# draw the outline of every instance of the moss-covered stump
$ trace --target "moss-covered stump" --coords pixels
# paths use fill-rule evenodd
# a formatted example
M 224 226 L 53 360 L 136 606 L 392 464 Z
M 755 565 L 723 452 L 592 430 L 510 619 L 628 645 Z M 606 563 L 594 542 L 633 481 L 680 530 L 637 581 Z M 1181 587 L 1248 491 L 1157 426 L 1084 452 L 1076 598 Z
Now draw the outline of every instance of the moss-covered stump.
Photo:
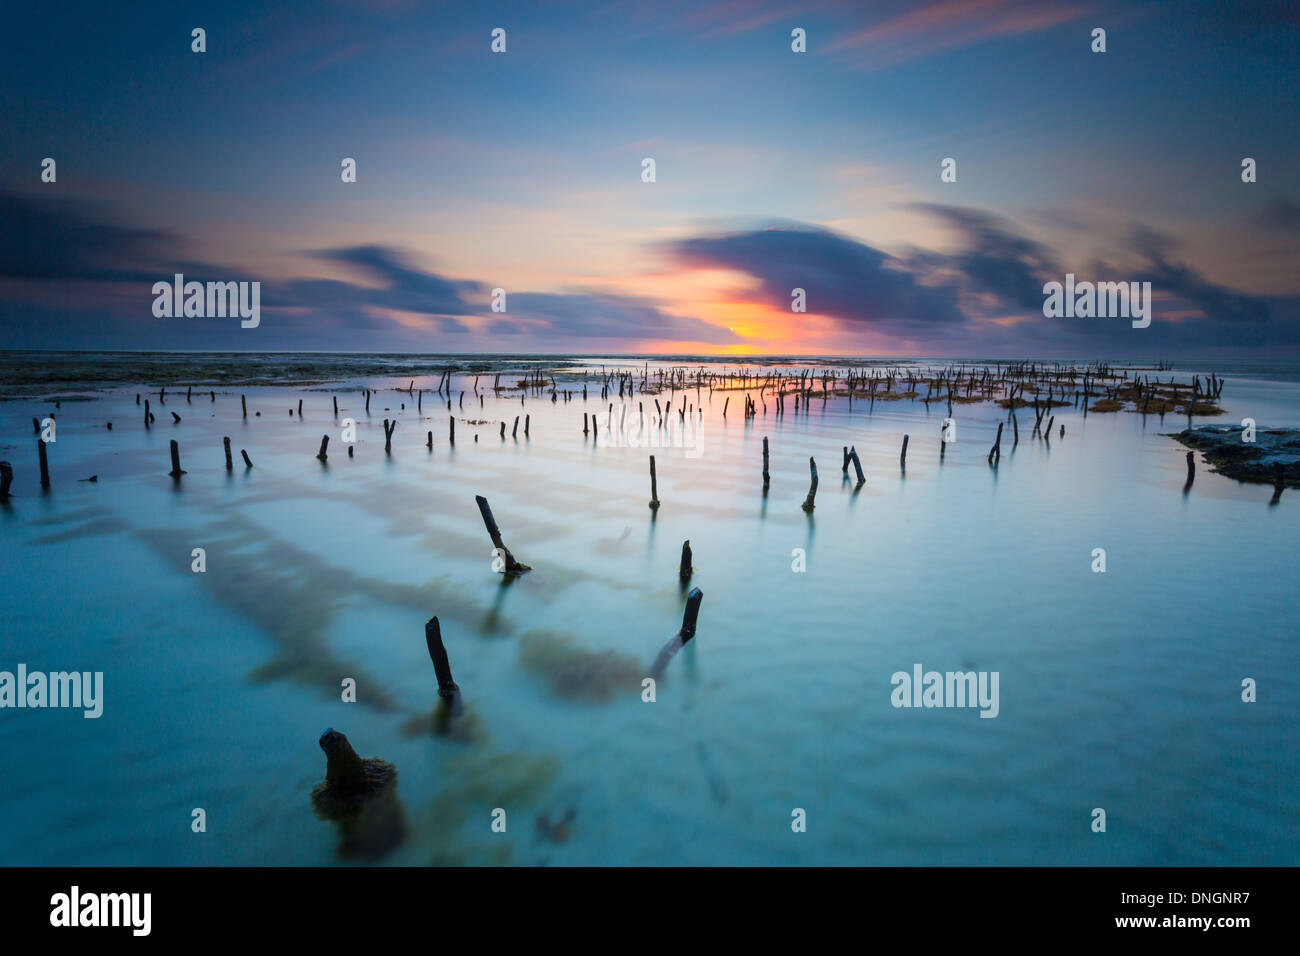
M 397 771 L 393 765 L 377 757 L 363 759 L 358 756 L 344 735 L 330 728 L 321 737 L 319 742 L 328 759 L 326 780 L 315 787 L 310 797 L 316 814 L 335 823 L 340 837 L 339 852 L 341 856 L 371 860 L 380 859 L 399 844 L 405 836 L 404 814 L 396 796 Z
M 1255 429 L 1254 441 L 1245 441 L 1246 430 L 1239 426 L 1224 426 L 1218 425 L 1192 428 L 1168 435 L 1188 447 L 1200 451 L 1216 472 L 1239 481 L 1275 484 L 1278 476 L 1277 466 L 1281 466 L 1281 475 L 1284 486 L 1300 487 L 1300 429 Z

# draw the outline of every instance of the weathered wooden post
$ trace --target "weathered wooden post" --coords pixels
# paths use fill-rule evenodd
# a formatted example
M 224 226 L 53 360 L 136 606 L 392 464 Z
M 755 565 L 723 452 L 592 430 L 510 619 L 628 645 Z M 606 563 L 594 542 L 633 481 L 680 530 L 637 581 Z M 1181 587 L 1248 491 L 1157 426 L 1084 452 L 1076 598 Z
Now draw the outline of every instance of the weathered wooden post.
M 476 501 L 488 532 L 495 549 L 500 551 L 505 560 L 504 573 L 508 576 L 518 576 L 532 569 L 529 566 L 517 561 L 503 542 L 501 534 L 492 514 L 488 501 L 482 496 L 476 496 Z
M 397 423 L 395 419 L 390 423 L 388 419 L 383 420 L 385 436 L 385 453 L 391 453 L 391 439 L 392 435 L 395 430 Z
M 180 466 L 179 453 L 179 446 L 177 440 L 170 440 L 170 452 L 172 467 L 170 474 L 174 479 L 179 479 L 179 477 L 186 473 Z
M 242 416 L 245 420 L 247 418 L 246 397 L 245 395 L 241 394 L 241 404 Z
M 150 411 L 150 403 L 148 399 L 145 399 L 144 406 L 144 423 L 147 430 L 150 427 L 153 417 Z M 36 419 L 33 419 L 34 425 L 36 424 Z M 36 428 L 39 432 L 39 427 Z
M 439 696 L 449 702 L 455 700 L 459 695 L 459 687 L 453 680 L 447 653 L 441 637 L 439 620 L 435 615 L 425 625 L 426 642 L 429 654 L 432 661 L 437 679 Z
M 174 424 L 180 424 L 182 420 L 178 414 L 173 411 L 171 413 L 173 416 Z
M 1194 452 L 1189 450 L 1186 454 L 1187 472 L 1187 476 L 1186 483 L 1184 487 L 1184 492 L 1189 491 L 1193 484 L 1195 475 L 1195 465 Z
M 815 506 L 814 500 L 818 485 L 818 475 L 814 457 L 810 457 L 810 466 L 811 478 L 810 489 L 806 498 L 802 505 L 802 509 L 807 513 L 811 514 L 814 510 Z
M 322 436 L 319 453 L 316 457 L 323 462 L 327 460 L 327 449 L 329 438 L 328 433 Z
M 690 579 L 693 573 L 692 560 L 693 557 L 689 539 L 683 542 L 679 567 L 679 579 L 684 586 Z
M 223 442 L 226 470 L 231 471 L 233 467 L 231 449 L 231 440 L 228 436 L 223 438 Z
M 246 450 L 241 449 L 241 455 L 245 464 L 247 468 L 252 468 L 253 465 L 250 459 Z
M 652 488 L 652 496 L 649 504 L 650 510 L 657 510 L 660 505 L 659 499 L 657 497 L 657 480 L 654 455 L 649 455 L 649 462 L 650 476 Z
M 298 401 L 298 407 L 297 409 L 299 418 L 303 417 L 302 416 L 302 412 L 303 400 L 300 398 Z
M 1003 423 L 999 421 L 996 439 L 994 444 L 991 448 L 988 457 L 988 464 L 993 466 L 995 457 L 1000 461 L 1000 442 L 1003 429 Z
M 433 434 L 431 430 L 427 430 L 427 439 L 426 446 L 430 451 L 433 446 Z
M 763 488 L 765 493 L 768 490 L 770 482 L 769 463 L 769 452 L 768 439 L 765 435 L 763 439 Z
M 1274 462 L 1273 466 L 1274 476 L 1274 493 L 1270 501 L 1270 505 L 1275 505 L 1279 503 L 1282 494 L 1285 488 L 1285 476 L 1284 467 L 1281 462 Z M 7 467 L 6 463 L 0 463 L 0 471 Z M 0 490 L 0 500 L 5 496 L 3 490 Z M 7 480 L 4 485 L 7 487 Z
M 850 449 L 850 456 L 856 472 L 857 482 L 859 486 L 865 482 L 865 477 L 856 448 L 854 447 Z
M 681 629 L 661 650 L 651 668 L 651 676 L 658 680 L 675 654 L 695 636 L 702 595 L 700 588 L 693 588 L 687 597 Z
M 10 488 L 13 478 L 13 470 L 10 462 L 6 461 L 0 461 L 0 501 L 7 501 L 10 497 Z
M 900 468 L 905 469 L 905 463 L 909 439 L 909 435 L 905 434 L 903 439 L 901 452 L 900 455 Z
M 455 418 L 451 416 L 449 426 L 449 444 L 454 446 L 455 440 Z
M 338 414 L 337 395 L 332 396 L 333 404 L 333 413 L 336 418 Z
M 50 487 L 50 482 L 47 457 L 46 443 L 38 438 L 38 451 L 40 478 L 41 488 L 48 491 Z

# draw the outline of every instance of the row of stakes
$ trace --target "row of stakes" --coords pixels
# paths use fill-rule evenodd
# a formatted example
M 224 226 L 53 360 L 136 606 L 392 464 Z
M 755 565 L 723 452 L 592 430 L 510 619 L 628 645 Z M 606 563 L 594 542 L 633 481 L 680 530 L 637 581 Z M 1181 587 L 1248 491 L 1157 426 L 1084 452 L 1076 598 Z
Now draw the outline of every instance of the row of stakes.
M 856 447 L 844 446 L 842 470 L 847 477 L 850 464 L 854 467 L 859 488 L 866 480 Z M 810 489 L 801 507 L 810 515 L 814 509 L 819 477 L 814 457 L 810 457 Z M 9 500 L 13 474 L 12 463 L 0 460 L 0 502 Z M 41 489 L 48 491 L 50 487 L 46 442 L 38 439 L 38 455 Z M 171 470 L 168 474 L 178 481 L 186 472 L 180 465 L 179 442 L 173 438 L 170 442 Z M 996 467 L 1000 460 L 1004 423 L 999 422 L 996 439 L 988 454 L 988 465 Z M 649 506 L 653 511 L 659 508 L 655 459 L 651 454 L 649 461 L 652 494 Z M 763 437 L 763 493 L 767 494 L 770 482 L 768 437 Z M 391 454 L 391 443 L 398 421 L 384 419 L 385 452 Z M 1187 477 L 1183 493 L 1190 491 L 1195 477 L 1194 453 L 1187 451 Z M 233 470 L 231 438 L 223 437 L 226 470 Z M 329 435 L 323 435 L 316 459 L 325 462 L 328 458 Z M 144 399 L 144 427 L 149 428 L 156 419 L 151 410 L 149 399 Z M 900 455 L 900 467 L 905 469 L 910 435 L 904 434 Z M 1054 422 L 1052 415 L 1045 429 L 1036 422 L 1034 431 L 1049 439 Z M 449 443 L 455 445 L 455 416 L 449 419 Z M 1284 485 L 1280 478 L 1275 484 L 1273 504 L 1277 503 Z M 245 468 L 252 468 L 253 464 L 246 449 L 240 449 Z M 524 437 L 530 434 L 530 415 L 524 415 Z M 247 418 L 246 396 L 240 395 L 243 418 Z M 433 449 L 433 432 L 427 431 L 426 448 Z M 516 416 L 511 435 L 516 438 L 521 418 Z M 940 439 L 940 459 L 945 456 L 947 441 Z M 588 435 L 588 413 L 584 413 L 583 434 Z M 597 430 L 596 415 L 590 414 L 591 430 Z M 33 418 L 34 431 L 39 435 L 41 429 L 38 419 Z M 366 390 L 366 409 L 368 413 L 371 392 Z M 302 399 L 298 400 L 298 416 L 302 418 Z M 348 457 L 354 457 L 354 446 L 348 445 Z M 1019 442 L 1018 425 L 1012 417 L 1016 432 L 1015 441 Z M 501 436 L 504 440 L 506 423 L 501 421 Z M 338 414 L 337 397 L 333 397 L 334 413 Z M 180 416 L 172 412 L 175 425 L 181 422 Z M 1062 424 L 1058 436 L 1064 438 L 1064 428 Z M 215 392 L 210 392 L 211 399 L 215 402 Z M 92 476 L 88 481 L 97 481 L 97 476 Z M 110 421 L 106 428 L 113 429 Z

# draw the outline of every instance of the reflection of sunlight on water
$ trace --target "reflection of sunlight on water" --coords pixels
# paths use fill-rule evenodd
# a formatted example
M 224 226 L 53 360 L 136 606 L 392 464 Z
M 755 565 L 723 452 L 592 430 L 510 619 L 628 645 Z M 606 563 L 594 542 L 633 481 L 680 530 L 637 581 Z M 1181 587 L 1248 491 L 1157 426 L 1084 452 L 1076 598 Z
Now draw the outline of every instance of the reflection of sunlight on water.
M 1295 611 L 1276 574 L 1294 562 L 1295 508 L 1266 508 L 1269 491 L 1200 471 L 1184 501 L 1182 448 L 1163 436 L 1183 421 L 1054 410 L 1067 435 L 1047 443 L 1004 433 L 1001 465 L 991 472 L 985 459 L 1002 412 L 987 404 L 956 408 L 958 439 L 940 455 L 941 404 L 813 401 L 805 413 L 742 419 L 739 392 L 685 393 L 705 410 L 703 450 L 619 446 L 605 431 L 608 400 L 529 398 L 530 436 L 510 436 L 519 396 L 482 387 L 484 406 L 457 415 L 457 445 L 449 447 L 446 400 L 377 392 L 368 418 L 359 393 L 340 391 L 340 416 L 358 419 L 355 458 L 341 448 L 329 392 L 247 387 L 190 403 L 170 394 L 146 433 L 131 390 L 61 407 L 50 497 L 35 495 L 25 426 L 43 405 L 0 403 L 0 424 L 17 477 L 1 564 L 9 620 L 4 666 L 104 670 L 105 716 L 95 722 L 62 712 L 4 711 L 0 739 L 15 768 L 0 786 L 0 812 L 31 825 L 0 838 L 4 859 L 22 863 L 323 863 L 339 859 L 338 833 L 311 814 L 308 793 L 325 775 L 316 739 L 326 725 L 343 729 L 361 754 L 396 764 L 405 840 L 382 858 L 391 863 L 1274 863 L 1295 861 L 1295 796 L 1281 791 L 1254 800 L 1259 781 L 1295 777 L 1295 713 L 1236 703 L 1241 676 L 1268 677 L 1275 700 L 1296 692 Z M 889 706 L 890 674 L 919 662 L 928 668 L 1000 671 L 1003 709 L 995 721 L 961 710 L 898 711 Z M 642 703 L 642 677 L 681 622 L 680 547 L 689 537 L 703 604 L 698 635 L 667 667 L 653 703 Z M 1224 420 L 1296 424 L 1297 387 L 1229 382 Z M 466 712 L 442 727 L 422 624 L 437 613 Z M 504 587 L 473 496 L 486 495 L 511 551 L 535 570 Z M 839 471 L 842 445 L 856 446 L 868 480 L 859 488 Z M 1099 842 L 1086 827 L 1093 805 L 1124 823 Z M 802 513 L 810 455 L 821 472 L 815 513 Z M 188 473 L 175 491 L 166 473 L 172 437 Z M 660 509 L 650 512 L 647 452 L 656 454 Z M 582 411 L 600 411 L 603 441 L 582 436 Z M 771 440 L 771 485 L 762 496 L 762 437 Z M 189 833 L 190 810 L 207 809 L 209 833 Z M 808 833 L 790 833 L 792 808 L 808 810 Z M 1093 548 L 1107 548 L 1107 574 L 1089 572 Z M 221 436 L 231 435 L 237 467 L 225 473 Z M 207 573 L 189 571 L 193 547 L 207 549 Z M 387 457 L 380 419 L 400 419 Z M 327 468 L 314 459 L 322 433 L 332 434 Z M 356 680 L 358 703 L 340 701 L 340 681 Z M 897 466 L 901 434 L 911 434 L 905 476 Z M 495 807 L 507 809 L 507 833 L 490 830 Z M 807 572 L 792 572 L 793 549 L 804 549 Z

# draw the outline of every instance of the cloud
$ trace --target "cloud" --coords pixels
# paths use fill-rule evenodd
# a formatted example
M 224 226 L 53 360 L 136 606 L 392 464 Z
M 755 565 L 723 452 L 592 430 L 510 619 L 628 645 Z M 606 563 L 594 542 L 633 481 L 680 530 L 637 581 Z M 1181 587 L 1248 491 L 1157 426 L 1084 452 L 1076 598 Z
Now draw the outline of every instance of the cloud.
M 790 309 L 793 288 L 803 288 L 807 294 L 807 306 L 810 313 L 831 316 L 844 322 L 868 324 L 876 330 L 906 334 L 933 327 L 960 324 L 964 319 L 950 285 L 923 286 L 903 261 L 863 243 L 817 226 L 798 223 L 684 239 L 670 245 L 670 251 L 688 267 L 729 269 L 744 272 L 758 279 L 767 305 L 784 310 Z
M 1212 320 L 1231 323 L 1261 322 L 1269 318 L 1270 308 L 1266 298 L 1237 292 L 1207 280 L 1189 266 L 1169 261 L 1176 244 L 1171 236 L 1140 226 L 1134 234 L 1133 248 L 1146 261 L 1134 277 L 1138 281 L 1151 281 L 1155 291 L 1166 293 L 1198 309 Z
M 1048 0 L 937 0 L 933 2 L 901 7 L 899 12 L 852 32 L 829 46 L 829 52 L 853 54 L 856 62 L 874 69 L 894 66 L 904 62 L 974 45 L 995 38 L 1039 31 L 1073 20 L 1084 11 L 1080 6 Z
M 974 209 L 933 204 L 918 204 L 913 207 L 929 212 L 956 228 L 966 243 L 965 250 L 948 257 L 925 256 L 932 265 L 944 263 L 959 271 L 971 286 L 995 294 L 1007 305 L 1031 311 L 1041 310 L 1043 299 L 1042 285 L 1051 278 L 1059 278 L 1061 271 L 1052 253 L 1042 244 L 1014 233 L 1009 223 L 989 213 Z
M 0 191 L 0 279 L 84 281 L 143 281 L 157 274 L 141 268 L 140 263 L 165 261 L 164 250 L 175 244 L 175 238 L 162 231 L 132 228 L 103 217 L 89 204 L 63 199 L 34 199 Z

